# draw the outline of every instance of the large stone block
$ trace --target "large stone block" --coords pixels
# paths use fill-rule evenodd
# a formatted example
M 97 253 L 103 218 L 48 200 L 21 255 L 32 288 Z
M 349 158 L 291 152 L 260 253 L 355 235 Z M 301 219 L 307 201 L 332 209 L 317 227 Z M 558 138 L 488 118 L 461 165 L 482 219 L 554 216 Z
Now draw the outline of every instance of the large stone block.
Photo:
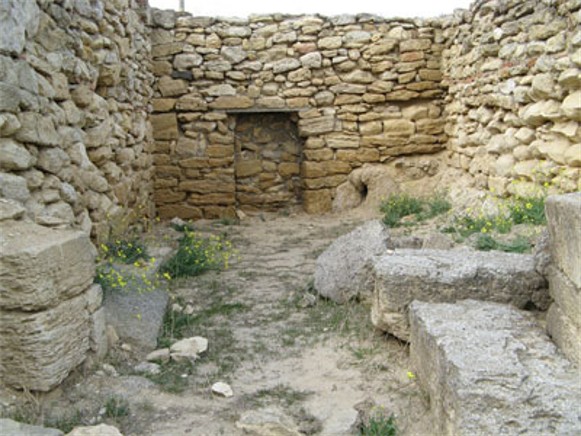
M 336 120 L 333 115 L 327 115 L 315 118 L 301 119 L 299 122 L 299 130 L 302 136 L 317 135 L 319 134 L 331 132 L 335 130 Z
M 330 211 L 332 207 L 332 199 L 331 192 L 325 188 L 320 190 L 307 190 L 303 192 L 303 207 L 307 213 L 316 214 L 320 214 L 325 213 Z
M 563 310 L 558 303 L 553 303 L 547 313 L 547 331 L 562 352 L 572 361 L 581 367 L 581 328 L 573 322 L 573 321 Z
M 512 304 L 521 309 L 532 304 L 541 309 L 546 309 L 550 301 L 544 278 L 535 271 L 534 256 L 499 252 L 482 252 L 467 250 L 410 250 L 402 249 L 378 258 L 374 263 L 375 289 L 372 310 L 372 320 L 375 326 L 403 340 L 409 340 L 409 327 L 407 313 L 409 306 L 413 300 L 429 302 L 452 302 L 470 298 Z
M 549 291 L 551 296 L 563 312 L 570 318 L 572 323 L 581 329 L 581 289 L 573 284 L 571 280 L 564 273 L 554 266 L 552 264 L 548 270 Z
M 159 140 L 166 140 L 177 139 L 179 135 L 178 130 L 178 125 L 176 115 L 172 113 L 156 114 L 151 115 L 151 122 L 153 129 L 153 135 L 154 139 Z
M 336 302 L 342 303 L 359 296 L 371 297 L 373 289 L 372 257 L 386 253 L 389 236 L 388 231 L 380 221 L 374 220 L 363 225 L 337 239 L 317 258 L 314 279 L 314 285 L 319 294 Z
M 83 294 L 62 302 L 58 306 L 39 312 L 23 312 L 16 310 L 0 310 L 0 375 L 3 381 L 12 387 L 43 391 L 48 391 L 61 382 L 71 370 L 83 362 L 89 347 L 89 314 L 87 310 L 87 300 Z
M 87 289 L 93 281 L 95 270 L 95 260 L 96 252 L 87 235 L 76 231 L 51 229 L 27 222 L 4 221 L 0 225 L 0 308 L 7 310 L 39 310 L 49 307 L 53 307 Z
M 566 274 L 577 288 L 581 287 L 581 212 L 581 193 L 575 193 L 548 197 L 545 208 L 549 233 L 550 234 L 552 259 L 556 266 Z
M 580 429 L 578 404 L 581 394 L 578 370 L 559 354 L 532 314 L 506 305 L 470 300 L 453 304 L 434 304 L 414 302 L 410 309 L 410 322 L 412 327 L 411 358 L 421 386 L 429 394 L 434 434 L 463 436 L 500 434 L 504 435 L 531 434 L 578 434 Z

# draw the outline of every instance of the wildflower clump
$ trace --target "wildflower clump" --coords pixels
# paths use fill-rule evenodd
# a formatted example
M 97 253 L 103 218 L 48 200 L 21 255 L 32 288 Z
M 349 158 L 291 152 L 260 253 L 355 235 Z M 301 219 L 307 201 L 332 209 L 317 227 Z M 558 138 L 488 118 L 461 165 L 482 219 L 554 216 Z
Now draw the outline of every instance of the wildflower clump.
M 411 217 L 411 222 L 418 222 L 430 219 L 447 212 L 451 209 L 451 205 L 444 194 L 438 193 L 429 198 L 416 198 L 406 194 L 393 194 L 381 203 L 380 210 L 384 214 L 383 223 L 390 227 L 398 227 L 402 225 L 402 219 L 406 217 Z
M 230 261 L 234 253 L 231 242 L 226 240 L 220 236 L 213 235 L 208 237 L 201 236 L 189 229 L 184 229 L 184 236 L 180 239 L 178 249 L 174 256 L 163 264 L 160 271 L 164 276 L 167 275 L 173 278 L 197 276 L 208 270 L 212 270 L 227 269 Z
M 146 248 L 142 242 L 134 238 L 129 240 L 117 239 L 100 245 L 97 269 L 94 281 L 101 286 L 104 292 L 112 292 L 133 290 L 139 292 L 152 291 L 160 286 L 162 278 L 169 281 L 170 277 L 160 276 L 156 271 L 156 258 L 148 256 Z

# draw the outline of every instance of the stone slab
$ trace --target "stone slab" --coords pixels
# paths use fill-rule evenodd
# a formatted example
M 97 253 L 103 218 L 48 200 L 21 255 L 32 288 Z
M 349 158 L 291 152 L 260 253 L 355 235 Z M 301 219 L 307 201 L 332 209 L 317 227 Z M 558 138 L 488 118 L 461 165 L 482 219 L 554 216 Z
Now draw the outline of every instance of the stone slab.
M 580 268 L 581 257 L 581 192 L 575 193 L 548 197 L 546 202 L 545 209 L 547 217 L 547 224 L 551 241 L 551 252 L 553 261 L 571 280 L 577 287 L 581 287 L 581 266 Z
M 64 433 L 58 429 L 48 428 L 26 424 L 9 419 L 0 418 L 0 435 L 13 436 L 64 436 Z
M 453 304 L 435 304 L 414 302 L 410 309 L 412 364 L 421 386 L 429 394 L 435 434 L 458 435 L 580 434 L 579 406 L 581 390 L 579 369 L 563 358 L 531 314 L 508 305 L 470 300 L 466 300 Z
M 63 301 L 81 293 L 91 285 L 94 276 L 96 251 L 87 235 L 77 231 L 52 229 L 27 222 L 3 221 L 0 225 L 0 308 L 7 310 L 15 309 L 24 310 L 39 310 L 58 305 Z
M 581 330 L 564 312 L 558 303 L 553 303 L 547 313 L 547 331 L 562 352 L 572 361 L 581 367 Z
M 372 257 L 386 253 L 389 236 L 387 228 L 378 220 L 368 222 L 349 233 L 338 238 L 317 258 L 314 279 L 314 285 L 319 294 L 336 302 L 342 303 L 361 295 L 370 297 L 373 290 Z
M 83 362 L 89 347 L 90 328 L 86 297 L 82 294 L 49 309 L 38 312 L 23 312 L 15 310 L 8 311 L 0 309 L 0 377 L 8 386 L 36 391 L 47 391 L 58 385 L 68 374 L 74 368 Z
M 549 290 L 551 296 L 561 309 L 565 315 L 569 317 L 571 321 L 576 327 L 581 329 L 581 289 L 573 284 L 565 274 L 554 266 L 550 266 L 548 270 Z
M 532 255 L 495 252 L 484 252 L 468 250 L 402 249 L 377 258 L 374 263 L 375 288 L 372 309 L 372 321 L 375 326 L 403 340 L 409 340 L 409 327 L 407 315 L 408 306 L 415 300 L 430 302 L 452 302 L 469 298 L 511 304 L 520 308 L 528 307 L 532 302 L 538 309 L 547 309 L 550 301 L 544 278 L 535 271 L 535 263 Z

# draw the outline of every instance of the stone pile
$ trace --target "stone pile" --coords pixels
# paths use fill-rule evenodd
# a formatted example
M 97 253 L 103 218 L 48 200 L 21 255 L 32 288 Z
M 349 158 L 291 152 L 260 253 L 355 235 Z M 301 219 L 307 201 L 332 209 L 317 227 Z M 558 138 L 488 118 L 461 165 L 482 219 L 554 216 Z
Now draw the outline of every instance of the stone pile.
M 549 268 L 549 290 L 554 301 L 547 314 L 547 329 L 549 334 L 568 358 L 581 366 L 581 230 L 581 193 L 572 194 L 550 197 L 547 202 L 546 209 L 550 239 L 551 254 L 552 262 Z
M 113 222 L 152 214 L 151 148 L 151 130 L 148 106 L 152 92 L 152 76 L 149 70 L 150 41 L 145 21 L 147 11 L 134 0 L 56 2 L 7 0 L 0 7 L 0 117 L 0 197 L 14 200 L 25 206 L 29 217 L 43 226 L 74 227 L 95 235 L 106 235 Z
M 154 74 L 158 77 L 152 119 L 156 142 L 154 159 L 156 164 L 156 201 L 161 216 L 189 218 L 212 217 L 222 214 L 233 215 L 236 204 L 250 210 L 277 202 L 276 194 L 287 193 L 292 189 L 273 192 L 260 189 L 246 196 L 244 175 L 248 170 L 265 185 L 282 183 L 292 175 L 302 178 L 302 203 L 308 212 L 329 212 L 336 187 L 346 182 L 351 171 L 366 162 L 385 162 L 404 155 L 435 153 L 444 149 L 444 142 L 441 97 L 445 94 L 441 82 L 440 59 L 444 41 L 440 26 L 413 20 L 390 20 L 368 15 L 325 18 L 314 16 L 291 17 L 277 15 L 253 17 L 247 20 L 196 17 L 155 10 L 153 14 L 152 50 Z M 298 112 L 298 133 L 303 139 L 302 150 L 294 148 L 287 160 L 282 156 L 266 162 L 256 158 L 261 152 L 247 153 L 235 146 L 237 140 L 236 121 L 246 123 L 237 112 Z M 302 152 L 300 171 L 296 167 Z M 268 121 L 258 122 L 260 128 Z
M 480 1 L 469 11 L 462 11 L 442 20 L 445 43 L 442 59 L 443 83 L 449 88 L 445 99 L 446 133 L 450 136 L 447 145 L 450 155 L 449 164 L 472 175 L 478 188 L 489 188 L 499 194 L 520 193 L 534 182 L 551 184 L 566 192 L 580 190 L 579 179 L 581 167 L 581 90 L 581 39 L 579 2 L 565 1 L 510 0 L 505 2 Z M 523 178 L 523 183 L 514 185 L 509 182 Z

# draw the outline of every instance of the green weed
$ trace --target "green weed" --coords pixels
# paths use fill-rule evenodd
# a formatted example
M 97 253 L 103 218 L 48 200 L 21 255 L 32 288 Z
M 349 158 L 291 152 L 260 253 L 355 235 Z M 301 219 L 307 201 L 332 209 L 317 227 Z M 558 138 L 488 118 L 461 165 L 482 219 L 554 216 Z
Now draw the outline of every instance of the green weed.
M 112 396 L 106 402 L 104 406 L 105 410 L 105 416 L 111 418 L 115 419 L 125 417 L 129 415 L 130 409 L 128 401 L 122 397 Z
M 142 242 L 135 238 L 128 240 L 117 239 L 107 243 L 101 244 L 101 249 L 111 260 L 127 264 L 132 264 L 141 259 L 146 260 L 148 257 L 145 246 Z
M 545 207 L 545 196 L 537 196 L 535 197 L 515 197 L 509 202 L 508 207 L 511 219 L 514 224 L 523 224 L 542 225 L 546 224 Z
M 498 241 L 491 236 L 487 234 L 485 235 L 479 235 L 475 244 L 475 248 L 482 251 L 488 251 L 493 250 L 516 253 L 524 253 L 530 251 L 532 245 L 525 237 L 518 237 L 511 241 L 506 243 Z
M 53 418 L 49 418 L 44 422 L 44 426 L 51 428 L 56 428 L 60 430 L 66 434 L 72 431 L 75 427 L 83 425 L 82 418 L 80 411 L 76 410 L 74 413 Z
M 164 263 L 159 271 L 173 278 L 197 276 L 208 270 L 227 269 L 230 259 L 234 253 L 231 243 L 219 236 L 211 236 L 207 238 L 202 237 L 193 232 L 185 230 L 183 237 L 180 239 L 178 249 L 174 256 Z
M 388 417 L 383 414 L 375 413 L 369 420 L 369 422 L 363 425 L 360 431 L 360 435 L 365 436 L 396 436 L 398 430 L 395 421 L 395 417 L 392 415 Z
M 381 203 L 380 210 L 384 214 L 383 223 L 390 227 L 398 227 L 402 225 L 402 219 L 406 217 L 412 217 L 409 222 L 414 223 L 427 220 L 447 212 L 451 209 L 451 205 L 443 193 L 436 193 L 433 197 L 423 198 L 419 198 L 413 197 L 407 194 L 394 194 Z

